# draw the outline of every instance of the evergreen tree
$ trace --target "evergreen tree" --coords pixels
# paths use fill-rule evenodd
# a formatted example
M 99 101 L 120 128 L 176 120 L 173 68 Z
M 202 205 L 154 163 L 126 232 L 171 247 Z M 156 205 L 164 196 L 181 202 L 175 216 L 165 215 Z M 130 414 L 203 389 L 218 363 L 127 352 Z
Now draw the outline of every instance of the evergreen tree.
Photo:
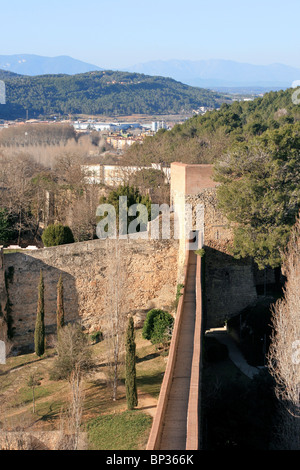
M 64 325 L 64 308 L 63 289 L 63 284 L 62 275 L 61 275 L 58 282 L 57 289 L 57 333 Z
M 126 391 L 127 405 L 129 410 L 131 410 L 138 405 L 137 391 L 136 380 L 136 346 L 135 342 L 134 321 L 132 316 L 130 316 L 126 335 L 126 377 L 125 381 L 126 385 Z
M 40 276 L 40 280 L 38 290 L 38 296 L 37 315 L 35 329 L 34 337 L 35 347 L 35 352 L 39 358 L 44 355 L 45 349 L 45 336 L 44 313 L 44 283 L 42 271 L 41 270 Z
M 142 334 L 143 338 L 149 340 L 154 344 L 161 345 L 164 347 L 166 347 L 170 341 L 172 336 L 172 332 L 174 323 L 174 319 L 172 315 L 167 312 L 163 310 L 157 309 L 153 309 L 148 312 L 146 319 L 144 323 Z
M 11 231 L 8 214 L 6 210 L 1 208 L 0 211 L 0 245 L 3 244 L 8 241 L 10 236 L 11 236 Z
M 62 245 L 74 243 L 74 237 L 70 227 L 59 224 L 55 224 L 53 225 L 49 225 L 44 231 L 42 235 L 42 240 L 45 246 L 45 247 L 49 247 Z
M 114 206 L 116 212 L 117 220 L 119 220 L 120 216 L 120 197 L 127 197 L 127 206 L 125 209 L 127 212 L 127 230 L 130 224 L 130 223 L 136 220 L 137 215 L 128 215 L 129 208 L 135 205 L 141 204 L 147 207 L 147 216 L 146 220 L 140 214 L 141 220 L 140 224 L 138 224 L 137 231 L 139 232 L 146 231 L 148 222 L 151 218 L 151 201 L 148 195 L 144 196 L 140 193 L 139 189 L 134 187 L 127 184 L 128 185 L 121 185 L 116 189 L 111 191 L 108 196 L 102 196 L 99 201 L 100 205 L 103 204 L 109 204 Z M 99 219 L 100 221 L 104 216 Z M 121 227 L 117 226 L 119 227 L 121 232 Z
M 218 205 L 220 209 L 233 225 L 234 239 L 233 254 L 239 258 L 252 257 L 260 269 L 267 267 L 275 268 L 280 266 L 282 261 L 282 253 L 287 243 L 300 208 L 300 188 L 299 184 L 300 166 L 300 123 L 286 125 L 277 130 L 268 131 L 246 143 L 240 143 L 220 161 L 215 166 L 215 180 L 222 183 L 218 188 Z

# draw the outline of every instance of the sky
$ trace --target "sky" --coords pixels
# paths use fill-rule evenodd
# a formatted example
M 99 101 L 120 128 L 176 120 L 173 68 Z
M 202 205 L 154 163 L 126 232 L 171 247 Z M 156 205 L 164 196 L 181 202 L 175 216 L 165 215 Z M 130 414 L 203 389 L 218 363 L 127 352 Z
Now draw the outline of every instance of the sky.
M 25 0 L 2 0 L 0 4 L 0 55 L 21 54 L 34 54 L 48 56 L 68 55 L 72 57 L 106 69 L 116 69 L 154 60 L 186 59 L 190 60 L 213 59 L 223 59 L 262 65 L 280 63 L 300 68 L 300 36 L 299 32 L 300 4 L 299 0 L 173 0 Z

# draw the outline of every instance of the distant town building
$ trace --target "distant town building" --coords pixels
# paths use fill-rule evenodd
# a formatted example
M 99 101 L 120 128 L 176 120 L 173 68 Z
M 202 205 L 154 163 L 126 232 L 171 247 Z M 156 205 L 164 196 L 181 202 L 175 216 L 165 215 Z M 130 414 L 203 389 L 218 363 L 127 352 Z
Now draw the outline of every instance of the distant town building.
M 119 150 L 124 150 L 125 148 L 130 146 L 137 142 L 142 142 L 144 137 L 143 136 L 135 137 L 129 136 L 127 137 L 118 135 L 115 135 L 107 137 L 106 142 L 114 148 L 114 149 Z
M 93 164 L 88 165 L 83 165 L 82 167 L 85 174 L 87 183 L 92 184 L 104 184 L 108 186 L 114 186 L 128 182 L 129 177 L 140 171 L 144 169 L 153 169 L 162 171 L 166 177 L 166 183 L 170 181 L 171 171 L 169 167 L 165 167 L 159 164 L 153 164 L 147 167 L 139 166 L 131 166 L 111 165 Z
M 89 120 L 84 122 L 78 121 L 73 122 L 73 126 L 75 130 L 80 131 L 93 131 L 91 130 L 100 131 L 104 131 L 115 132 L 127 130 L 131 128 L 134 129 L 141 128 L 141 124 L 136 122 L 127 122 L 123 123 L 121 122 L 117 123 L 105 122 L 98 122 Z
M 152 126 L 151 128 L 152 132 L 156 132 L 161 129 L 167 129 L 167 127 L 164 121 L 154 121 L 153 123 L 152 121 Z

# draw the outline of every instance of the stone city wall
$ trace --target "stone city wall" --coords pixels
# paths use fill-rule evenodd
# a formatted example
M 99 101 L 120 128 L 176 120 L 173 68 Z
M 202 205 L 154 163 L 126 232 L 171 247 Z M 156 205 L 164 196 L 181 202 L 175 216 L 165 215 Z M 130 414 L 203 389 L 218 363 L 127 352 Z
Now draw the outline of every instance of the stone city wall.
M 76 321 L 80 320 L 87 331 L 92 332 L 102 328 L 104 311 L 106 302 L 111 294 L 111 288 L 108 284 L 112 253 L 107 241 L 96 240 L 85 242 L 33 251 L 20 252 L 4 255 L 4 266 L 10 273 L 8 289 L 12 312 L 15 343 L 19 346 L 33 345 L 33 336 L 36 314 L 38 287 L 40 273 L 42 269 L 45 285 L 45 321 L 47 333 L 55 332 L 56 314 L 57 282 L 62 274 L 64 289 L 65 315 L 66 321 Z M 169 309 L 175 299 L 177 275 L 178 242 L 173 240 L 154 241 L 142 240 L 120 240 L 119 245 L 120 268 L 124 276 L 128 312 L 141 312 L 154 307 Z
M 0 341 L 5 341 L 7 338 L 7 326 L 6 317 L 7 299 L 8 301 L 7 295 L 5 277 L 4 260 L 3 253 L 3 249 L 0 245 Z

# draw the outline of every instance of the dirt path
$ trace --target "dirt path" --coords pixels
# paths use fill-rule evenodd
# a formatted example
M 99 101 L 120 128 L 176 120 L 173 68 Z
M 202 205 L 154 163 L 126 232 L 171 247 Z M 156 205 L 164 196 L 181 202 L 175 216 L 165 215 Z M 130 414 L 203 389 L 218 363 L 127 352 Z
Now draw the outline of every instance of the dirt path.
M 149 394 L 143 392 L 139 392 L 138 395 L 138 405 L 137 409 L 146 413 L 150 415 L 154 418 L 156 412 L 157 404 L 158 400 Z
M 153 417 L 155 416 L 157 404 L 158 400 L 149 394 L 142 391 L 138 390 L 138 405 L 135 409 L 143 412 L 148 414 Z M 119 387 L 119 392 L 125 395 L 126 395 L 126 390 L 124 385 L 120 386 Z M 122 411 L 126 411 L 127 409 L 126 405 L 120 410 Z

